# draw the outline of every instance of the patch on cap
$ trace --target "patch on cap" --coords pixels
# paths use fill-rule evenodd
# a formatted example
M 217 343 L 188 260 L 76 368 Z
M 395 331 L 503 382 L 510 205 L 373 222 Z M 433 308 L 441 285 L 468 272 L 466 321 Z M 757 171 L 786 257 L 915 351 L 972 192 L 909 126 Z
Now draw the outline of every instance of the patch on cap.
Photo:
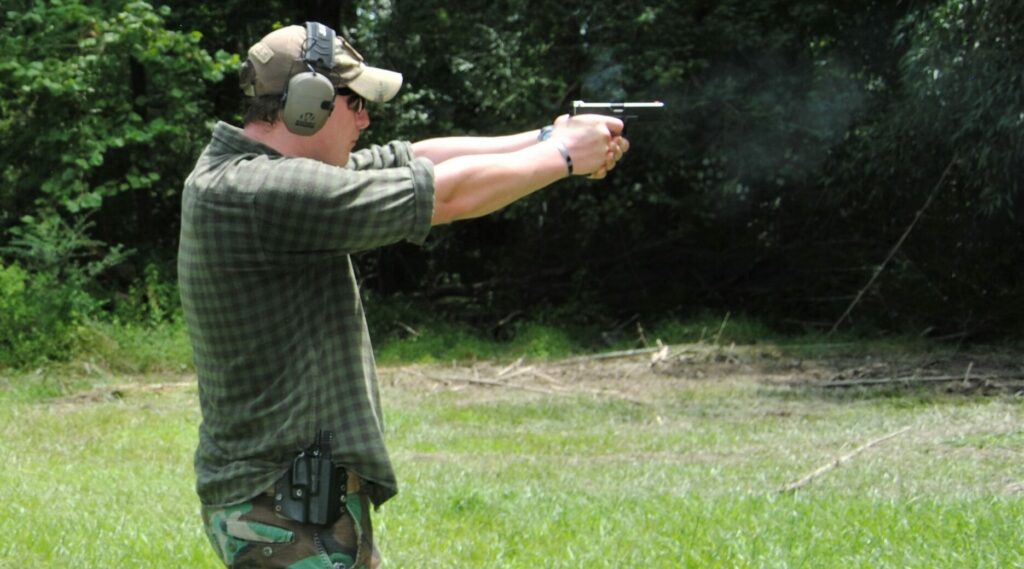
M 263 42 L 259 42 L 251 47 L 248 53 L 248 55 L 263 64 L 267 63 L 274 57 L 274 50 Z

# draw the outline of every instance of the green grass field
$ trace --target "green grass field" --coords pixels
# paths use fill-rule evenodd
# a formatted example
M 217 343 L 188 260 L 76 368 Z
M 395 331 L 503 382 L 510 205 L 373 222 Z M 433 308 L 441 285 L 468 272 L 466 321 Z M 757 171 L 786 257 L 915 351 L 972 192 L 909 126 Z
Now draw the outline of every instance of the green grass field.
M 649 406 L 593 395 L 564 396 L 477 386 L 453 389 L 398 374 L 383 387 L 390 444 L 402 486 L 400 495 L 376 514 L 377 538 L 389 568 L 653 567 L 658 568 L 1024 568 L 1024 410 L 1020 396 L 952 396 L 924 390 L 897 395 L 867 391 L 839 394 L 733 378 L 667 383 Z M 0 567 L 219 567 L 201 530 L 190 462 L 200 420 L 194 385 L 161 389 L 102 389 L 62 399 L 0 397 L 0 536 Z M 778 489 L 866 442 L 907 426 L 910 430 L 864 451 L 791 495 Z M 113 377 L 103 384 L 168 379 Z

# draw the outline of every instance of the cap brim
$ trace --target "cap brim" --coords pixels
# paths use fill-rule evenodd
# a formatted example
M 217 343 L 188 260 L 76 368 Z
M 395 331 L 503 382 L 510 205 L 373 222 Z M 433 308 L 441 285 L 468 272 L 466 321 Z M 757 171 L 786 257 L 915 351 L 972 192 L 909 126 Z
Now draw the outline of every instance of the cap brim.
M 348 82 L 346 86 L 369 101 L 380 103 L 389 101 L 396 96 L 403 83 L 403 75 L 393 71 L 367 66 L 363 64 L 361 73 L 354 79 Z

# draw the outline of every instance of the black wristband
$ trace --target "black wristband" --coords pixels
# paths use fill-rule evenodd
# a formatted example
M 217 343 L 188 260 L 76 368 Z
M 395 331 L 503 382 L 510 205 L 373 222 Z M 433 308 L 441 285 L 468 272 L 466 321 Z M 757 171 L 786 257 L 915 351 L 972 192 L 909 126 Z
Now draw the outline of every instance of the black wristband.
M 573 175 L 573 162 L 568 150 L 564 143 L 562 141 L 555 139 L 550 140 L 559 151 L 562 155 L 566 163 L 567 168 L 569 177 Z

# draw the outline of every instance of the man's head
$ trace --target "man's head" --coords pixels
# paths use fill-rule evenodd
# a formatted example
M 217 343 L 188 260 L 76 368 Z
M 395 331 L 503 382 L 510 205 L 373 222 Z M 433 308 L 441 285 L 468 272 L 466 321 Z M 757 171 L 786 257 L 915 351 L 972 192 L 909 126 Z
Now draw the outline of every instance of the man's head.
M 337 88 L 347 88 L 367 100 L 374 102 L 386 102 L 396 95 L 402 83 L 402 74 L 366 65 L 363 58 L 349 43 L 322 24 L 311 23 L 304 26 L 294 25 L 279 29 L 265 36 L 248 50 L 248 57 L 239 70 L 240 84 L 245 94 L 253 98 L 251 108 L 246 117 L 246 124 L 255 120 L 274 123 L 278 117 L 276 111 L 287 105 L 300 107 L 297 113 L 310 112 L 316 114 L 320 112 L 319 88 L 328 93 Z
M 366 65 L 362 57 L 349 43 L 322 24 L 309 23 L 305 26 L 290 26 L 270 33 L 250 48 L 239 73 L 241 87 L 251 100 L 245 117 L 246 131 L 287 155 L 305 156 L 343 167 L 361 131 L 370 124 L 364 101 L 384 102 L 394 98 L 402 84 L 402 74 Z

